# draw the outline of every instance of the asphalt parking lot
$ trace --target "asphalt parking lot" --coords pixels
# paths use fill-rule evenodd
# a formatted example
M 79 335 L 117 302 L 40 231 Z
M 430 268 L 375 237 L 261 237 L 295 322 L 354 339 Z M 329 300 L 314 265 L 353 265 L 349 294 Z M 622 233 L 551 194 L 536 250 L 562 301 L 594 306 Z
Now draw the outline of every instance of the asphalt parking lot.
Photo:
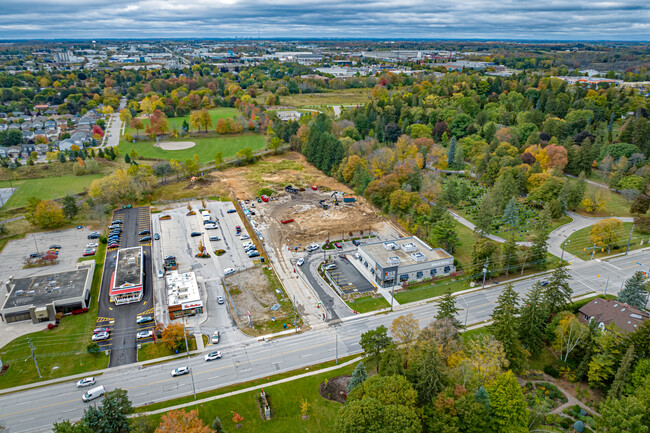
M 337 255 L 336 256 L 332 255 L 333 261 L 336 265 L 336 269 L 325 271 L 334 280 L 344 293 L 348 294 L 356 292 L 363 293 L 373 291 L 374 288 L 370 282 L 350 263 L 348 258 L 342 258 Z M 354 255 L 349 258 L 354 261 Z
M 119 209 L 115 211 L 112 220 L 123 220 L 122 231 L 120 238 L 119 248 L 143 247 L 143 263 L 144 273 L 143 298 L 138 302 L 121 305 L 116 305 L 108 301 L 112 274 L 115 267 L 118 248 L 107 251 L 105 262 L 99 302 L 99 310 L 96 327 L 109 327 L 111 331 L 109 339 L 98 342 L 102 349 L 111 349 L 110 367 L 118 366 L 136 362 L 137 354 L 137 343 L 150 342 L 152 338 L 136 340 L 137 332 L 153 328 L 155 321 L 144 325 L 137 325 L 137 318 L 144 315 L 154 316 L 153 294 L 152 281 L 155 277 L 153 273 L 150 242 L 139 243 L 139 239 L 143 236 L 138 234 L 141 230 L 150 230 L 150 210 L 147 206 L 129 209 Z
M 5 281 L 11 276 L 18 278 L 74 270 L 77 263 L 88 243 L 97 241 L 86 239 L 92 230 L 84 229 L 71 229 L 32 233 L 28 234 L 24 239 L 16 239 L 9 241 L 0 254 L 0 281 Z M 32 252 L 45 253 L 51 245 L 56 245 L 63 247 L 59 250 L 58 261 L 56 265 L 24 269 L 25 261 Z

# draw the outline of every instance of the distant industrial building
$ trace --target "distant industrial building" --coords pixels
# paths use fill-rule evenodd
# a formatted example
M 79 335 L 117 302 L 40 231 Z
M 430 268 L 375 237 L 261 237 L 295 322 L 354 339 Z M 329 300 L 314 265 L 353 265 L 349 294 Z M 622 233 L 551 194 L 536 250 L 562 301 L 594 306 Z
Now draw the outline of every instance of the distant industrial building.
M 17 279 L 10 278 L 6 283 L 7 297 L 0 311 L 3 321 L 7 323 L 30 320 L 34 323 L 46 321 L 54 321 L 58 312 L 66 313 L 87 308 L 90 300 L 90 294 L 95 265 L 94 259 L 78 263 L 76 270 Z
M 423 279 L 448 275 L 456 271 L 454 264 L 454 257 L 441 248 L 431 248 L 416 236 L 394 240 L 364 244 L 358 247 L 357 259 L 368 269 L 375 281 L 371 281 L 381 287 L 391 287 L 407 281 L 415 281 Z
M 138 302 L 142 299 L 144 274 L 143 267 L 143 251 L 142 247 L 136 247 L 118 250 L 115 268 L 112 275 L 109 293 L 109 300 L 117 305 Z
M 171 271 L 166 277 L 166 282 L 168 301 L 168 311 L 171 320 L 185 316 L 192 316 L 203 312 L 203 304 L 195 275 L 193 272 L 185 273 L 179 273 L 176 271 Z

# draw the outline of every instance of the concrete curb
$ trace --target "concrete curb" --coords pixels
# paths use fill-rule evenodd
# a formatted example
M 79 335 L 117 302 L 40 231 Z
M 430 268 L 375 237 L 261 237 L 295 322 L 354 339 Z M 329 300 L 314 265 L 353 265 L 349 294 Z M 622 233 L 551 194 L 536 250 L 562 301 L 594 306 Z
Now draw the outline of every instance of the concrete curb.
M 341 364 L 326 368 L 312 371 L 272 382 L 254 386 L 202 399 L 186 403 L 159 409 L 152 411 L 129 415 L 129 417 L 144 416 L 148 416 L 153 415 L 200 404 L 256 390 L 300 379 L 322 373 L 324 373 L 350 365 L 363 359 L 360 356 Z

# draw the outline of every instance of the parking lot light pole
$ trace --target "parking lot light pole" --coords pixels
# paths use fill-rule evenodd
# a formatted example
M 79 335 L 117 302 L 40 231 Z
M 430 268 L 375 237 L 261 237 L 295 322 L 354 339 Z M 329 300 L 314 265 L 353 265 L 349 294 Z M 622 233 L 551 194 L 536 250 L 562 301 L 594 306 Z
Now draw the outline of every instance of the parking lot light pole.
M 185 324 L 185 315 L 182 316 L 183 322 L 183 328 L 185 341 L 188 363 L 190 359 L 189 350 L 189 348 L 187 338 L 187 330 Z M 189 370 L 190 368 L 190 373 L 192 382 L 194 398 L 196 400 L 197 398 L 194 379 L 193 374 L 193 369 L 188 365 Z

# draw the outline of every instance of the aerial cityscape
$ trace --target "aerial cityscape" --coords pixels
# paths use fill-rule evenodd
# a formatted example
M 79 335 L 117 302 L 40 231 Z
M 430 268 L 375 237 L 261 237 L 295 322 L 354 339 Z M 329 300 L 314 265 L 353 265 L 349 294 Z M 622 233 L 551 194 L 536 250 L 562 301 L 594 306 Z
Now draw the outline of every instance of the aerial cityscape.
M 643 2 L 439 2 L 309 2 L 140 0 L 97 5 L 64 0 L 5 0 L 0 11 L 0 432 L 111 433 L 215 432 L 398 433 L 650 432 L 650 30 L 650 5 Z

